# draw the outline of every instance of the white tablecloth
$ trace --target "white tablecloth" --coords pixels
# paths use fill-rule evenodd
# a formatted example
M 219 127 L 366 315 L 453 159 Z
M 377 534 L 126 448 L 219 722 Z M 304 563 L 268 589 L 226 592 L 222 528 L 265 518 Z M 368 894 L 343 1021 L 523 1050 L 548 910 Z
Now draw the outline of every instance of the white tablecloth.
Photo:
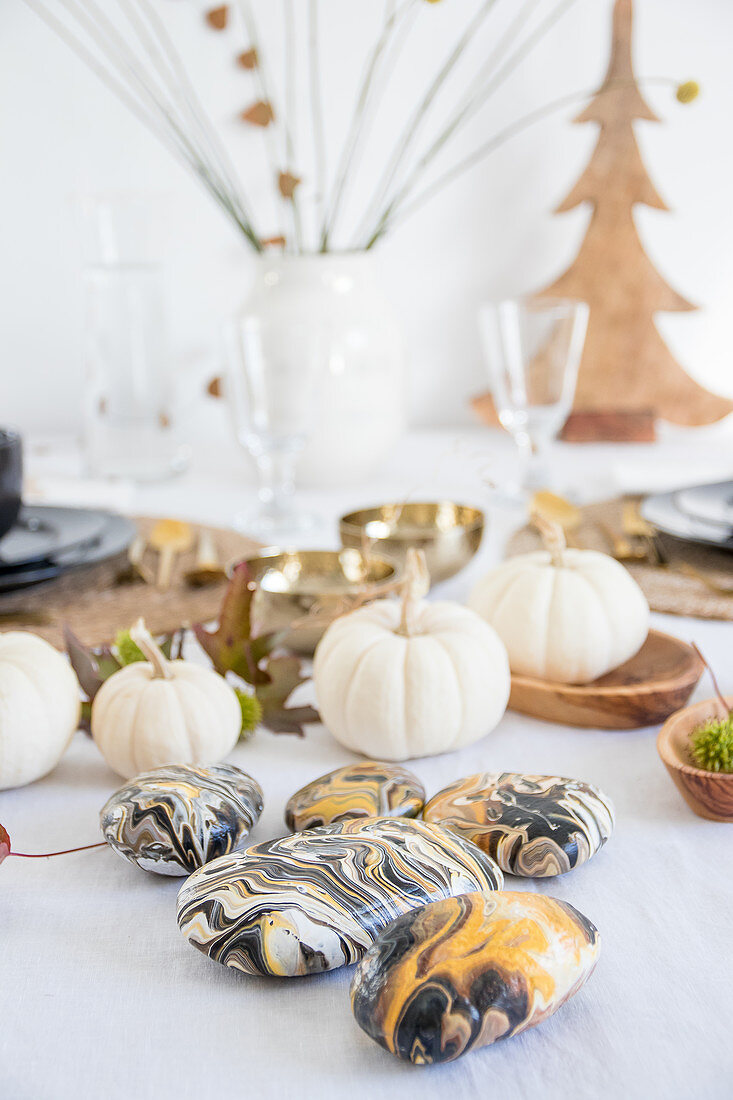
M 721 1098 L 733 1094 L 733 827 L 700 820 L 685 806 L 655 753 L 655 731 L 609 732 L 568 729 L 508 713 L 498 729 L 471 749 L 412 763 L 430 795 L 454 778 L 480 770 L 528 771 L 580 777 L 601 785 L 615 800 L 618 827 L 611 841 L 590 863 L 564 877 L 539 883 L 507 877 L 507 889 L 541 890 L 573 903 L 601 929 L 602 951 L 598 968 L 582 991 L 548 1022 L 518 1038 L 475 1052 L 450 1065 L 419 1068 L 401 1064 L 368 1039 L 355 1024 L 349 1007 L 349 970 L 289 982 L 247 978 L 206 959 L 187 944 L 175 925 L 175 897 L 180 882 L 143 873 L 105 848 L 49 860 L 8 859 L 0 869 L 0 1097 L 4 1100 L 249 1097 L 313 1096 L 321 1100 L 461 1097 L 560 1098 Z M 89 739 L 79 733 L 56 772 L 29 788 L 0 793 L 0 818 L 20 851 L 43 851 L 96 841 L 98 809 L 119 784 Z M 353 759 L 321 727 L 311 727 L 303 740 L 260 731 L 230 758 L 258 779 L 265 792 L 265 811 L 251 838 L 256 842 L 285 832 L 281 814 L 288 795 L 310 778 Z M 143 493 L 135 505 L 224 521 L 240 491 L 191 478 Z M 733 692 L 731 625 L 657 617 L 654 625 L 697 640 L 718 670 L 723 691 Z M 375 484 L 400 494 L 415 471 L 428 468 L 425 439 L 413 442 L 398 477 Z M 463 577 L 444 588 L 459 597 L 497 551 L 498 530 Z M 467 475 L 464 483 L 435 486 L 483 503 Z M 321 508 L 336 515 L 345 494 L 320 495 Z

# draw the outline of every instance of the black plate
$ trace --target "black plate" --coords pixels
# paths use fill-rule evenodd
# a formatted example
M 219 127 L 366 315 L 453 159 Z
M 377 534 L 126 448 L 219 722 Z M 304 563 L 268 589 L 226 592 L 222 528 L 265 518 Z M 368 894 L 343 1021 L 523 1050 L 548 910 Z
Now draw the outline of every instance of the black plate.
M 7 593 L 54 579 L 64 573 L 96 564 L 115 556 L 125 551 L 136 536 L 136 529 L 133 523 L 124 517 L 106 512 L 106 521 L 102 528 L 100 536 L 89 545 L 78 545 L 56 554 L 53 561 L 36 562 L 24 567 L 11 569 L 0 573 L 0 593 Z
M 58 560 L 58 556 L 78 547 L 88 547 L 94 544 L 101 536 L 113 514 L 105 511 L 64 507 L 27 505 L 22 507 L 16 524 L 0 541 L 0 572 L 41 563 L 48 565 Z

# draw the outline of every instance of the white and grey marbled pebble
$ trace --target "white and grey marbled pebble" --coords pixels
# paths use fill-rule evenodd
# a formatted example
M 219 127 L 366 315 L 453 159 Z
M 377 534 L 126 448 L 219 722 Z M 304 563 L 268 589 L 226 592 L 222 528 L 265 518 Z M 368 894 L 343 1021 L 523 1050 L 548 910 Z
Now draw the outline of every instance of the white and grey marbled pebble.
M 400 915 L 426 902 L 474 890 L 491 891 L 502 886 L 502 873 L 493 861 L 474 845 L 434 825 L 403 818 L 378 817 L 348 821 L 315 828 L 261 844 L 211 862 L 190 877 L 178 893 L 178 923 L 191 945 L 223 964 L 246 973 L 289 977 L 325 971 L 357 961 L 382 929 Z
M 241 845 L 260 816 L 263 806 L 263 795 L 258 783 L 246 773 L 232 765 L 217 764 L 212 766 L 167 765 L 145 773 L 131 780 L 113 794 L 100 812 L 100 825 L 106 841 L 118 853 L 147 871 L 170 876 L 188 875 L 213 859 L 231 852 Z

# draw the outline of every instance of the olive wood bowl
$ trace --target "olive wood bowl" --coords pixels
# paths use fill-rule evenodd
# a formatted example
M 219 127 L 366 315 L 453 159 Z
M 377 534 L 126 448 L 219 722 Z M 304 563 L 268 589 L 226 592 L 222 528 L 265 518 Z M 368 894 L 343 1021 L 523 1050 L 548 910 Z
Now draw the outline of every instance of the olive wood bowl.
M 679 638 L 651 629 L 644 644 L 637 654 L 622 665 L 591 683 L 579 685 L 567 685 L 512 673 L 509 709 L 547 721 L 578 727 L 610 729 L 632 729 L 660 724 L 687 702 L 703 671 L 703 664 L 691 646 Z
M 695 767 L 689 749 L 689 737 L 693 730 L 709 718 L 724 716 L 722 705 L 717 699 L 709 699 L 695 704 L 677 712 L 667 719 L 659 732 L 657 740 L 657 750 L 670 776 L 689 807 L 699 816 L 711 820 L 723 822 L 733 822 L 733 773 L 711 772 Z M 733 698 L 727 698 L 728 707 L 733 707 Z

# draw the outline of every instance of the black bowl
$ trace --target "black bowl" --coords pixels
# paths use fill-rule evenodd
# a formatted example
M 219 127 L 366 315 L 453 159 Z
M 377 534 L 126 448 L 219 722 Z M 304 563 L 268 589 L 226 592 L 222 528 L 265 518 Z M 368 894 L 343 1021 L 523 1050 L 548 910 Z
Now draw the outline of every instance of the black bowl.
M 12 528 L 17 519 L 21 504 L 22 478 L 22 447 L 20 435 L 12 431 L 0 428 L 0 539 Z

